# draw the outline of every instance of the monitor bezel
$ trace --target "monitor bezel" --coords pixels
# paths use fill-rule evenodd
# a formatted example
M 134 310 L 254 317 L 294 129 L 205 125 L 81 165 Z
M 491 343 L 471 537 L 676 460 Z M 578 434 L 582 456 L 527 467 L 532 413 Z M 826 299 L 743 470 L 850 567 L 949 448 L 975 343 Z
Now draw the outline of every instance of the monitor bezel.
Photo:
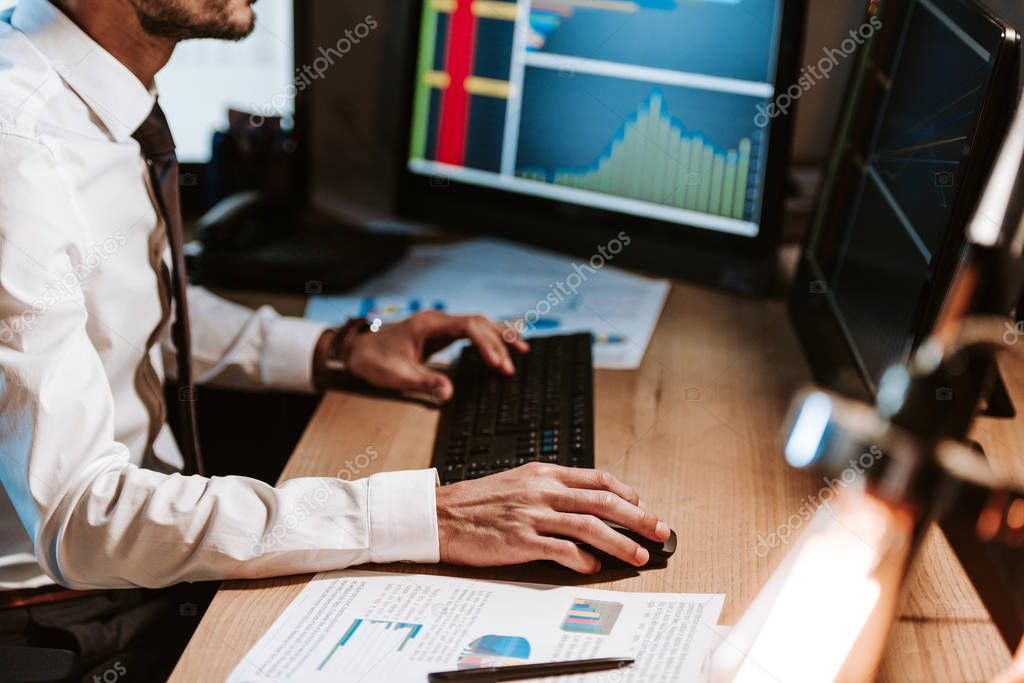
M 861 55 L 857 70 L 849 85 L 843 110 L 834 138 L 839 141 L 828 163 L 814 218 L 807 233 L 788 301 L 790 318 L 816 381 L 822 385 L 849 396 L 865 400 L 874 400 L 876 386 L 845 333 L 830 293 L 821 291 L 820 283 L 827 278 L 819 258 L 820 241 L 825 231 L 838 229 L 835 214 L 839 208 L 833 197 L 842 191 L 841 183 L 849 180 L 843 163 L 849 151 L 845 148 L 851 131 L 873 125 L 875 110 L 867 107 L 855 108 L 871 60 L 884 61 L 890 74 L 897 53 L 896 46 L 914 3 L 907 3 L 897 8 L 901 29 L 898 34 L 883 36 L 878 48 L 882 55 L 868 49 Z M 936 263 L 931 285 L 920 297 L 915 310 L 911 350 L 927 337 L 945 301 L 950 283 L 966 254 L 965 230 L 1012 118 L 1017 100 L 1020 56 L 1020 37 L 1013 27 L 977 0 L 931 0 L 945 8 L 954 3 L 970 10 L 1002 31 L 1002 40 L 995 58 L 991 85 L 983 101 L 972 151 L 965 165 L 964 177 Z
M 743 290 L 762 290 L 774 283 L 775 253 L 781 232 L 795 110 L 774 120 L 770 131 L 759 234 L 752 238 L 596 208 L 453 181 L 443 187 L 432 186 L 430 178 L 409 170 L 409 142 L 418 50 L 409 50 L 400 102 L 401 119 L 398 130 L 403 133 L 398 152 L 399 179 L 397 208 L 401 217 L 467 232 L 497 235 L 583 256 L 592 254 L 596 246 L 623 231 L 636 239 L 640 248 L 625 250 L 617 263 L 685 279 L 709 281 L 716 285 Z M 803 49 L 806 0 L 783 0 L 783 13 L 774 83 L 776 92 L 780 92 L 797 80 Z M 407 44 L 418 45 L 423 3 L 418 1 L 408 26 Z M 747 268 L 759 272 L 748 277 L 742 271 Z

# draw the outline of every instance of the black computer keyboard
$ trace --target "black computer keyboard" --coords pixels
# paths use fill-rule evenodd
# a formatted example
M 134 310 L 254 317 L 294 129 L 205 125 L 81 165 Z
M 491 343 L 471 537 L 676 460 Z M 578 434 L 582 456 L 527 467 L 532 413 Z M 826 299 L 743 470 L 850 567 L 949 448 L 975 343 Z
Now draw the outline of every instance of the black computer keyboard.
M 592 338 L 590 333 L 529 339 L 530 351 L 523 355 L 512 354 L 516 370 L 515 376 L 507 377 L 487 366 L 475 346 L 465 348 L 453 371 L 454 397 L 442 410 L 434 447 L 433 462 L 444 484 L 485 476 L 535 461 L 589 468 L 594 467 Z

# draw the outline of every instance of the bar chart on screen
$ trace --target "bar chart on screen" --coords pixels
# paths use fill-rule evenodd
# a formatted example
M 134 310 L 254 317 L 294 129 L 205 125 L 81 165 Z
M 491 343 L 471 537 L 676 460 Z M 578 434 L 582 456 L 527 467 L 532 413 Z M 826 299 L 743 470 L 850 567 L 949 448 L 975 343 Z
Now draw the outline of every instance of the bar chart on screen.
M 751 171 L 751 137 L 741 137 L 733 149 L 721 148 L 700 133 L 688 131 L 681 122 L 670 115 L 659 89 L 654 89 L 648 99 L 622 125 L 601 155 L 587 167 L 546 169 L 523 167 L 518 174 L 522 177 L 561 185 L 648 201 L 740 219 L 748 218 L 752 207 L 748 199 Z
M 566 76 L 551 68 L 528 68 L 524 81 L 531 97 L 524 98 L 519 117 L 521 133 L 516 149 L 515 177 L 549 186 L 614 198 L 641 206 L 659 205 L 669 210 L 687 213 L 691 219 L 710 217 L 753 229 L 759 217 L 767 134 L 753 122 L 757 104 L 763 102 L 763 92 L 740 88 L 715 90 L 696 87 L 665 74 L 636 74 L 615 65 L 601 65 Z

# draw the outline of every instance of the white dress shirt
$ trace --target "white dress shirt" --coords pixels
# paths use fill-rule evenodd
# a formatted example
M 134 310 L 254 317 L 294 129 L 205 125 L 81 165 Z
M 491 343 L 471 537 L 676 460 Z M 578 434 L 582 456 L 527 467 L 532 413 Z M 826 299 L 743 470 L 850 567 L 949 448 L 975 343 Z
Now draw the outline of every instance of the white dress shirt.
M 21 0 L 15 10 L 0 14 L 0 483 L 0 588 L 24 588 L 56 582 L 75 588 L 162 586 L 182 581 L 279 575 L 343 567 L 361 562 L 438 561 L 434 470 L 386 473 L 351 482 L 336 478 L 298 478 L 276 488 L 249 478 L 181 476 L 181 457 L 166 423 L 149 450 L 150 417 L 136 384 L 138 369 L 148 355 L 161 380 L 174 363 L 169 340 L 147 349 L 147 341 L 161 321 L 162 301 L 148 253 L 150 234 L 163 228 L 138 144 L 131 136 L 153 108 L 156 94 L 46 0 Z M 241 387 L 310 390 L 313 347 L 324 328 L 304 320 L 281 317 L 267 307 L 255 312 L 225 301 L 200 288 L 189 289 L 196 377 L 202 382 Z M 339 463 L 358 454 L 339 452 Z M 165 241 L 159 247 L 169 262 Z

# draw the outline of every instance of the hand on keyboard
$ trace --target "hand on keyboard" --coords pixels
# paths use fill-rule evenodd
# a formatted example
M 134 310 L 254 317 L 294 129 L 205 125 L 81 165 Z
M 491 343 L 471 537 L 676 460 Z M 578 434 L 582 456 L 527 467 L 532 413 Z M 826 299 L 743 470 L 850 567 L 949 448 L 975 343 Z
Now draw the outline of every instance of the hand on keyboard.
M 540 560 L 551 560 L 584 574 L 597 573 L 601 568 L 599 560 L 569 539 L 575 539 L 634 566 L 643 566 L 650 560 L 647 549 L 625 536 L 610 529 L 602 520 L 618 523 L 654 541 L 665 541 L 670 535 L 669 526 L 655 515 L 638 507 L 639 498 L 635 490 L 604 471 L 564 467 L 550 464 L 531 463 L 506 472 L 442 487 L 437 490 L 437 508 L 441 561 L 476 566 L 497 566 Z
M 437 351 L 462 338 L 469 338 L 480 351 L 487 364 L 508 375 L 515 373 L 508 346 L 521 354 L 528 350 L 527 343 L 517 337 L 507 340 L 503 336 L 509 334 L 506 327 L 480 316 L 453 316 L 437 311 L 424 311 L 401 322 L 384 326 L 379 331 L 356 336 L 346 355 L 347 363 L 352 373 L 364 380 L 381 388 L 403 391 L 419 391 L 432 394 L 438 400 L 446 401 L 452 397 L 454 389 L 451 380 L 443 374 L 429 369 L 424 365 L 424 360 Z

